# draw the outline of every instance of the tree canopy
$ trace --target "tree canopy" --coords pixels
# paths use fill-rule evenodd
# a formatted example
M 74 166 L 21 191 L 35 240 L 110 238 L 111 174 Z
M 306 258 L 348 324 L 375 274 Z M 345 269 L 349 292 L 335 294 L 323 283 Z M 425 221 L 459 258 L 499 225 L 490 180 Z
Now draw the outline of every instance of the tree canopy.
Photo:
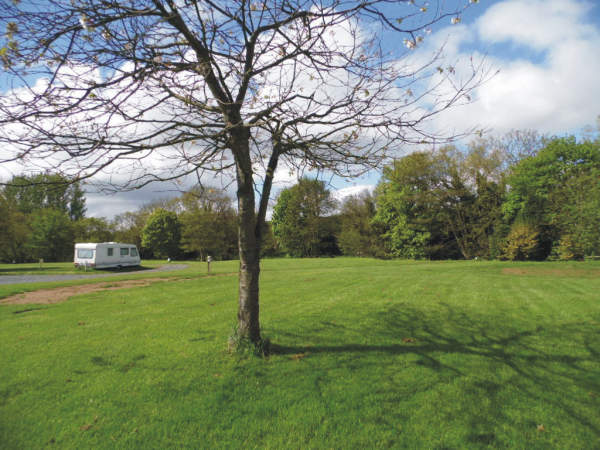
M 540 243 L 539 259 L 545 259 L 561 239 L 579 243 L 579 248 L 575 253 L 582 255 L 600 251 L 598 244 L 598 232 L 600 221 L 597 206 L 599 202 L 598 191 L 598 182 L 600 171 L 600 141 L 586 141 L 578 143 L 574 137 L 552 139 L 536 155 L 522 160 L 512 168 L 508 181 L 510 188 L 503 209 L 507 221 L 532 224 L 538 230 Z
M 202 261 L 208 256 L 218 259 L 231 259 L 237 255 L 237 215 L 232 205 L 232 201 L 225 193 L 218 189 L 198 187 L 187 192 L 181 196 L 179 201 L 182 211 L 180 215 L 182 224 L 182 240 L 183 248 L 189 252 L 196 252 Z
M 80 178 L 102 177 L 117 189 L 138 187 L 156 180 L 174 180 L 190 175 L 201 177 L 206 172 L 226 172 L 234 176 L 237 187 L 240 269 L 238 334 L 256 343 L 260 341 L 258 290 L 260 248 L 272 182 L 281 159 L 290 167 L 350 175 L 377 165 L 404 145 L 445 139 L 428 126 L 427 121 L 437 113 L 469 99 L 468 94 L 486 75 L 479 63 L 468 62 L 458 70 L 445 64 L 439 51 L 426 61 L 410 59 L 410 52 L 424 40 L 431 25 L 442 19 L 454 23 L 470 2 L 457 0 L 446 9 L 386 0 L 352 1 L 277 0 L 251 1 L 173 0 L 47 0 L 43 3 L 25 0 L 0 3 L 0 24 L 7 30 L 0 46 L 0 57 L 13 88 L 0 102 L 0 143 L 5 150 L 3 160 L 48 166 Z M 404 41 L 404 46 L 384 44 L 384 40 Z M 254 187 L 260 190 L 257 208 Z
M 161 209 L 156 209 L 149 217 L 142 231 L 142 246 L 152 248 L 156 257 L 163 259 L 170 258 L 175 258 L 180 255 L 181 225 L 177 216 L 174 212 Z
M 381 242 L 379 231 L 373 222 L 373 218 L 376 213 L 376 202 L 374 196 L 368 192 L 362 192 L 362 193 L 348 197 L 343 202 L 340 209 L 340 221 L 341 228 L 339 236 L 339 247 L 343 254 L 355 256 L 369 256 L 382 257 L 386 255 Z
M 78 220 L 84 217 L 86 209 L 84 193 L 79 183 L 59 174 L 44 174 L 13 176 L 5 185 L 3 191 L 7 201 L 12 203 L 23 213 L 28 214 L 36 210 L 47 209 L 56 209 L 69 215 L 72 220 Z
M 315 179 L 303 178 L 295 185 L 290 188 L 281 191 L 274 209 L 271 223 L 275 237 L 279 240 L 280 244 L 289 255 L 297 257 L 317 256 L 321 254 L 320 248 L 321 244 L 328 234 L 324 217 L 334 211 L 335 203 L 330 192 L 325 186 L 325 182 Z

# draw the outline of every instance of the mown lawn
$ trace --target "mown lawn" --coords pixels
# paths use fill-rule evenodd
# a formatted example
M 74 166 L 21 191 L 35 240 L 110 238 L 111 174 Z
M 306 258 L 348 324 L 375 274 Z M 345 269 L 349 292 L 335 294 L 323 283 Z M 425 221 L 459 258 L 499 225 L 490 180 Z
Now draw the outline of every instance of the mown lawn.
M 228 355 L 226 341 L 236 320 L 237 276 L 229 274 L 235 263 L 213 263 L 219 276 L 191 278 L 139 288 L 90 294 L 52 305 L 14 305 L 0 306 L 0 448 L 18 448 L 330 448 L 600 448 L 600 263 L 411 262 L 340 258 L 311 260 L 264 260 L 261 283 L 261 314 L 264 333 L 274 344 L 276 353 L 265 359 Z

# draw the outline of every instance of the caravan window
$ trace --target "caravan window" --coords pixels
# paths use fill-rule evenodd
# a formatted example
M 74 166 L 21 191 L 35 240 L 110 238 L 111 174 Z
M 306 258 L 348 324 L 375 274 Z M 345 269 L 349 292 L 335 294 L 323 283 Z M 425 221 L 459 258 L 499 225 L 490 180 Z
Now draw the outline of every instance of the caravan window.
M 138 256 L 137 249 L 135 248 L 131 248 L 130 251 L 130 255 L 134 257 Z
M 77 257 L 80 259 L 93 259 L 93 255 L 94 251 L 93 249 L 78 249 L 77 252 Z
M 129 249 L 127 248 L 120 248 L 120 256 L 128 256 L 129 254 Z
M 111 248 L 107 248 L 107 256 L 111 257 L 112 255 L 113 257 L 113 250 L 115 249 Z

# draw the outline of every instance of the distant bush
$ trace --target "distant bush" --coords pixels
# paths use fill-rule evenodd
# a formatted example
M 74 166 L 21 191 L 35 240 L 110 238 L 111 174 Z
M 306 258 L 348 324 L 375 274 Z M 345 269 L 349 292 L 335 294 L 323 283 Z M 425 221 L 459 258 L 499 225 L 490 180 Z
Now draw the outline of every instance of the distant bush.
M 513 261 L 520 261 L 537 259 L 539 252 L 540 243 L 539 238 L 539 232 L 532 226 L 528 224 L 516 224 L 511 227 L 509 235 L 507 236 L 503 252 L 503 258 Z
M 575 239 L 569 234 L 567 234 L 562 236 L 558 243 L 557 247 L 556 252 L 558 259 L 565 261 L 572 260 L 584 260 L 584 250 L 582 245 Z

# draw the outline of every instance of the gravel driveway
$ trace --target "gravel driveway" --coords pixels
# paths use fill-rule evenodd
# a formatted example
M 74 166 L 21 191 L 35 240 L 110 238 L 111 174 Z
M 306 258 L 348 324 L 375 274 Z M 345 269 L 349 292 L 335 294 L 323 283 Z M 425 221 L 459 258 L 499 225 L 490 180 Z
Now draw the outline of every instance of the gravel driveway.
M 13 284 L 30 283 L 56 281 L 74 280 L 100 278 L 119 276 L 121 275 L 133 273 L 146 273 L 172 271 L 184 269 L 189 266 L 186 264 L 169 264 L 158 268 L 146 270 L 141 270 L 125 272 L 104 273 L 100 274 L 84 274 L 80 275 L 76 274 L 52 275 L 0 275 L 0 284 Z

